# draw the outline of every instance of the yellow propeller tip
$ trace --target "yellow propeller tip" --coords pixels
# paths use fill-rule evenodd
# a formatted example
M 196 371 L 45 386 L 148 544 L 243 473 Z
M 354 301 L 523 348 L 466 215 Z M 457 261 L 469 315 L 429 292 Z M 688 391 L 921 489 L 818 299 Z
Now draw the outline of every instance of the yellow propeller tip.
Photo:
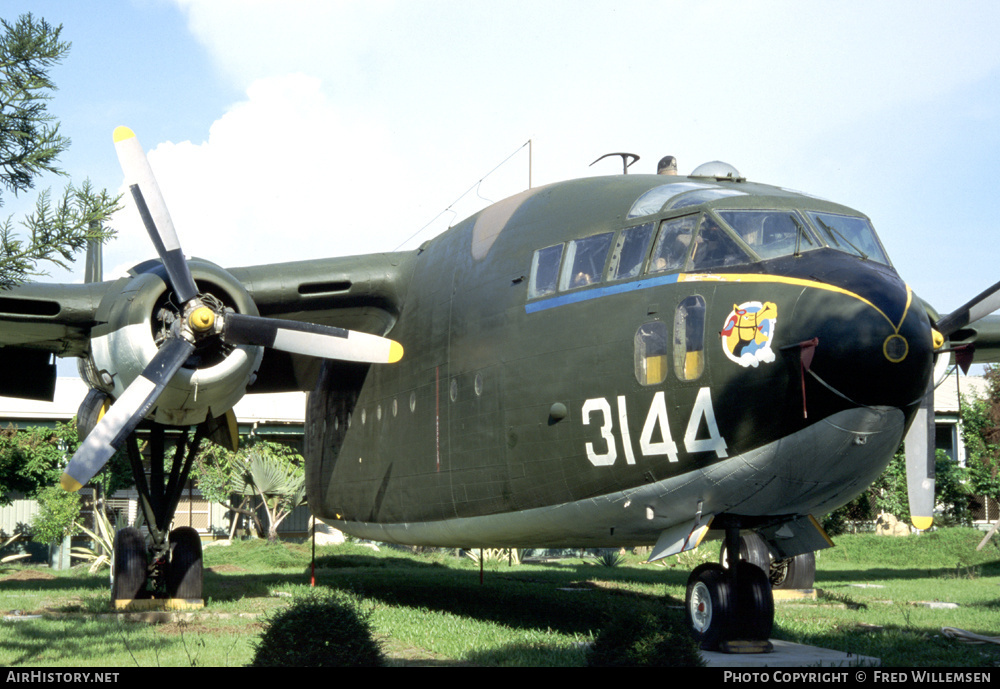
M 60 479 L 60 486 L 65 490 L 69 492 L 77 492 L 84 486 L 67 473 L 63 473 Z
M 912 516 L 912 522 L 914 526 L 919 530 L 923 531 L 929 529 L 933 524 L 933 517 L 927 516 L 923 517 L 919 516 Z
M 400 360 L 403 356 L 404 351 L 402 346 L 398 342 L 392 341 L 390 347 L 390 351 L 389 356 L 388 363 L 394 363 Z
M 125 126 L 119 126 L 114 129 L 113 136 L 114 144 L 124 140 L 135 137 L 135 133 L 129 128 Z

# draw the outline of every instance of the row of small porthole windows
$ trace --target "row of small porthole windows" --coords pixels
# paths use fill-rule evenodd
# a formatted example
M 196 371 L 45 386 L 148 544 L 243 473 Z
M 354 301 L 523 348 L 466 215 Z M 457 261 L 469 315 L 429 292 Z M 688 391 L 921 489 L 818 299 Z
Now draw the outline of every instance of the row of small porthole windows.
M 634 368 L 637 381 L 643 386 L 662 384 L 667 376 L 671 357 L 675 375 L 680 381 L 695 381 L 702 375 L 705 365 L 705 301 L 699 294 L 682 299 L 674 314 L 672 339 L 665 322 L 653 321 L 645 323 L 638 328 L 634 337 Z
M 482 395 L 484 386 L 482 373 L 477 373 L 474 380 L 474 392 L 477 397 Z M 453 378 L 450 383 L 449 388 L 449 398 L 453 402 L 457 401 L 459 390 L 457 378 Z M 416 392 L 411 392 L 409 398 L 409 408 L 411 413 L 415 412 L 416 408 Z M 392 416 L 396 417 L 398 413 L 398 403 L 397 399 L 393 399 L 390 407 Z M 377 404 L 375 414 L 377 420 L 381 421 L 383 417 L 383 408 L 381 404 Z M 368 415 L 366 409 L 362 408 L 360 412 L 360 420 L 363 425 L 367 423 Z M 347 427 L 350 428 L 353 420 L 353 414 L 349 413 L 347 417 Z M 339 419 L 334 419 L 334 428 L 339 430 Z

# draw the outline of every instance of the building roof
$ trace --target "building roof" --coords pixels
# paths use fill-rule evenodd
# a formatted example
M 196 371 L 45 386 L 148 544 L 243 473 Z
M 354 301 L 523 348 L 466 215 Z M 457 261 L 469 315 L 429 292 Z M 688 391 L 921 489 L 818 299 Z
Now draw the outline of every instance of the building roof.
M 87 392 L 87 387 L 82 379 L 70 377 L 59 377 L 57 381 L 54 400 L 50 402 L 6 397 L 0 396 L 0 420 L 5 423 L 21 421 L 50 422 L 70 420 L 76 413 Z M 306 400 L 306 393 L 302 392 L 245 395 L 234 408 L 238 423 L 243 424 L 302 424 L 304 420 Z
M 960 375 L 957 371 L 947 377 L 935 391 L 935 413 L 940 414 L 946 414 L 957 415 L 959 411 L 959 395 L 966 397 L 984 396 L 986 389 L 986 380 L 981 376 L 972 376 Z

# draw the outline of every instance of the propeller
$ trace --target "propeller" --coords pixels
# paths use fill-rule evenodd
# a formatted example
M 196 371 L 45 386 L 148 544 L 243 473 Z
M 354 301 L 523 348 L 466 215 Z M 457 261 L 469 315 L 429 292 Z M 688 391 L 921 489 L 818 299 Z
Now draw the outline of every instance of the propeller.
M 181 317 L 174 320 L 159 349 L 139 376 L 130 384 L 88 435 L 72 458 L 60 481 L 63 489 L 77 491 L 99 472 L 119 447 L 153 408 L 169 382 L 194 352 L 197 345 L 210 338 L 217 338 L 230 345 L 256 345 L 309 356 L 364 363 L 394 363 L 403 357 L 403 347 L 395 341 L 367 333 L 308 323 L 267 318 L 237 313 L 209 294 L 200 295 L 182 250 L 171 218 L 146 156 L 133 131 L 126 127 L 117 127 L 113 136 L 120 163 L 144 225 L 166 270 L 169 283 L 181 308 Z
M 951 313 L 939 319 L 936 328 L 946 338 L 958 330 L 986 316 L 1000 308 L 1000 282 L 998 282 L 968 302 Z
M 934 390 L 946 373 L 949 361 L 948 350 L 941 351 L 945 341 L 948 337 L 973 322 L 979 320 L 1000 308 L 1000 283 L 999 281 L 957 309 L 937 320 L 933 333 L 935 350 L 939 351 L 940 359 L 926 393 L 905 438 L 905 452 L 908 496 L 912 523 L 918 530 L 928 530 L 933 524 L 935 473 L 935 445 Z M 970 348 L 955 348 L 956 361 L 966 372 L 971 361 Z

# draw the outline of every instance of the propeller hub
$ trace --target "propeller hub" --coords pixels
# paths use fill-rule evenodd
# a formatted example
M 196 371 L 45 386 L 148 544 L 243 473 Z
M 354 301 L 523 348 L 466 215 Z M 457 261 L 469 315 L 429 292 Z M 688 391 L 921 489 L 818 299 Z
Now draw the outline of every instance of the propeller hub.
M 932 338 L 933 346 L 935 350 L 941 349 L 945 343 L 945 339 L 943 335 L 936 329 L 932 329 Z
M 196 332 L 203 333 L 212 329 L 215 321 L 215 314 L 208 306 L 200 306 L 192 311 L 188 318 L 188 323 L 192 330 Z

